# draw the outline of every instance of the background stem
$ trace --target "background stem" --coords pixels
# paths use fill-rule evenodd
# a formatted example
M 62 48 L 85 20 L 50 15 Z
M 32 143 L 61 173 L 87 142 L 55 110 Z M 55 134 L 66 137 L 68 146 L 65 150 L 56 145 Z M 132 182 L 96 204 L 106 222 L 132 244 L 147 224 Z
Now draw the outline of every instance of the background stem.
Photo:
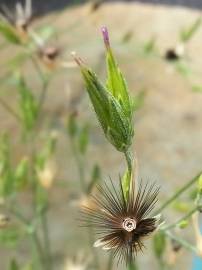
M 156 214 L 160 213 L 168 206 L 174 201 L 183 193 L 193 185 L 198 179 L 202 173 L 202 170 L 199 174 L 189 181 L 183 186 L 172 196 L 161 205 L 155 212 Z

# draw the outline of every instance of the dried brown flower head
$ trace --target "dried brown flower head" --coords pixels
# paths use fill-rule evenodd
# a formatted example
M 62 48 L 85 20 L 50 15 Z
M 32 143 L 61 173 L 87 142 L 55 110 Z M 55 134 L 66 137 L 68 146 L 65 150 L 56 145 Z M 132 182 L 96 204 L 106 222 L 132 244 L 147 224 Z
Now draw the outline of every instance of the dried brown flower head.
M 96 232 L 99 236 L 99 238 L 94 245 L 96 247 L 101 246 L 103 249 L 108 250 L 112 249 L 114 256 L 117 256 L 119 261 L 125 260 L 126 264 L 130 263 L 134 260 L 137 253 L 140 249 L 142 251 L 144 247 L 143 238 L 149 236 L 158 228 L 160 217 L 160 215 L 152 217 L 149 216 L 157 201 L 157 197 L 159 190 L 154 184 L 150 185 L 148 183 L 144 186 L 141 182 L 137 190 L 134 183 L 132 183 L 128 200 L 125 199 L 121 181 L 120 181 L 117 189 L 111 181 L 111 185 L 105 183 L 104 186 L 98 186 L 98 193 L 93 199 L 97 207 L 91 208 L 85 207 L 83 209 L 81 218 L 82 226 L 90 226 L 94 227 Z

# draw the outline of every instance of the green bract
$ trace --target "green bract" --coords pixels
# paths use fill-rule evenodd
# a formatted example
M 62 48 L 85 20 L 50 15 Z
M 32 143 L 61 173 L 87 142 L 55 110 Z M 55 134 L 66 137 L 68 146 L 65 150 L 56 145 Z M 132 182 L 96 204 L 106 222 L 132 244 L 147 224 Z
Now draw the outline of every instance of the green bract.
M 109 43 L 107 30 L 104 27 L 103 31 L 104 39 L 106 45 L 107 51 L 106 59 L 107 63 L 107 70 L 108 76 L 106 85 L 103 84 L 98 78 L 94 72 L 90 69 L 82 62 L 80 58 L 75 58 L 76 62 L 79 64 L 85 83 L 88 93 L 95 111 L 98 119 L 104 131 L 105 135 L 112 145 L 114 145 L 118 151 L 125 152 L 127 151 L 132 142 L 133 135 L 134 133 L 132 120 L 133 118 L 133 109 L 132 102 L 128 93 L 128 89 L 125 81 L 120 70 L 117 65 L 112 53 Z

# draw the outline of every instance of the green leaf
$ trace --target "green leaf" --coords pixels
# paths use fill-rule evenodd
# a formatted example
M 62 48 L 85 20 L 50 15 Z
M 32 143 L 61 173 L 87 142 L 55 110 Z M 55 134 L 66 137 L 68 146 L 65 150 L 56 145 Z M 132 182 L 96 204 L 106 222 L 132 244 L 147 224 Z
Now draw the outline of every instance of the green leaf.
M 187 29 L 182 30 L 180 34 L 180 37 L 183 42 L 186 42 L 190 40 L 197 31 L 201 25 L 202 19 L 200 16 L 199 18 L 197 18 L 195 22 Z
M 106 59 L 107 63 L 107 72 L 108 76 L 107 79 L 106 88 L 110 91 L 113 96 L 120 104 L 123 107 L 125 115 L 131 118 L 132 116 L 132 112 L 130 96 L 129 97 L 128 88 L 126 82 L 116 62 L 112 53 L 110 47 L 107 51 Z
M 126 201 L 128 200 L 130 187 L 131 180 L 131 176 L 128 170 L 127 170 L 123 176 L 121 180 L 122 186 L 123 191 L 125 199 L 126 199 Z
M 19 69 L 19 66 L 23 65 L 25 61 L 29 58 L 30 55 L 27 53 L 24 52 L 17 54 L 15 57 L 10 60 L 9 60 L 8 64 L 11 69 L 16 70 L 18 67 Z
M 143 90 L 139 92 L 133 99 L 133 101 L 132 106 L 134 111 L 137 111 L 138 110 L 143 106 L 145 98 L 146 92 L 147 91 Z
M 36 209 L 38 214 L 42 214 L 43 212 L 47 210 L 48 204 L 48 194 L 46 190 L 40 185 L 37 185 L 36 200 Z
M 131 262 L 128 266 L 128 268 L 126 269 L 131 270 L 138 270 L 138 267 L 136 262 Z
M 193 73 L 191 69 L 186 62 L 182 61 L 177 61 L 176 66 L 177 71 L 182 75 L 185 77 L 187 77 L 191 75 Z
M 181 222 L 177 224 L 177 228 L 178 226 L 181 230 L 182 229 L 186 228 L 189 224 L 188 220 L 182 220 Z
M 67 130 L 70 137 L 75 137 L 78 131 L 78 128 L 76 120 L 76 115 L 77 114 L 74 113 L 70 114 L 70 115 L 68 119 L 67 126 Z
M 56 149 L 57 140 L 57 136 L 56 138 L 55 134 L 51 134 L 47 139 L 46 137 L 46 141 L 44 145 L 41 149 L 36 155 L 36 164 L 35 164 L 37 169 L 43 169 L 47 161 L 50 160 Z
M 87 188 L 87 193 L 90 194 L 93 188 L 98 182 L 101 178 L 101 172 L 100 167 L 96 164 L 95 164 L 92 171 L 91 176 L 91 180 Z
M 198 179 L 198 192 L 201 193 L 202 193 L 202 174 L 201 174 Z
M 32 263 L 29 263 L 23 267 L 22 270 L 34 270 Z
M 88 125 L 85 125 L 81 130 L 79 136 L 79 149 L 80 153 L 84 155 L 86 152 L 89 140 L 89 130 Z
M 173 208 L 178 211 L 182 213 L 188 213 L 186 212 L 190 211 L 191 206 L 190 203 L 183 201 L 175 200 L 172 205 L 173 205 Z
M 5 197 L 11 195 L 14 190 L 14 177 L 12 168 L 11 164 L 10 149 L 10 142 L 8 137 L 7 134 L 3 134 L 0 138 L 0 192 L 1 196 Z
M 165 251 L 166 247 L 166 238 L 164 233 L 160 231 L 154 235 L 153 240 L 153 249 L 155 256 L 159 259 L 161 259 Z
M 193 85 L 192 87 L 192 91 L 195 92 L 197 92 L 202 93 L 202 85 Z
M 19 270 L 19 267 L 15 259 L 12 259 L 9 266 L 9 270 Z
M 45 42 L 50 39 L 50 38 L 56 34 L 56 29 L 54 27 L 50 26 L 43 26 L 42 28 L 38 30 L 39 35 L 42 39 L 44 42 Z
M 133 32 L 130 30 L 125 33 L 124 34 L 122 38 L 122 42 L 124 43 L 128 43 L 132 38 L 133 36 Z
M 19 77 L 18 80 L 18 89 L 20 97 L 19 104 L 20 109 L 21 113 L 21 116 L 24 127 L 26 131 L 31 131 L 34 126 L 36 122 L 38 115 L 39 105 L 31 91 L 26 84 L 24 79 L 21 77 Z
M 144 53 L 148 54 L 154 52 L 155 48 L 156 41 L 155 37 L 151 37 L 144 45 L 143 47 Z
M 29 163 L 29 162 L 27 158 L 26 157 L 22 159 L 18 165 L 15 171 L 15 176 L 14 174 L 15 180 L 15 186 L 17 189 L 21 189 L 28 183 Z
M 21 44 L 21 40 L 20 39 L 16 33 L 14 28 L 7 23 L 2 21 L 0 21 L 0 32 L 5 38 L 6 39 L 11 43 L 18 45 Z
M 1 245 L 8 248 L 17 248 L 15 247 L 19 244 L 18 243 L 22 238 L 22 234 L 18 228 L 16 227 L 12 227 L 14 228 L 7 228 L 3 230 L 0 230 L 0 245 Z

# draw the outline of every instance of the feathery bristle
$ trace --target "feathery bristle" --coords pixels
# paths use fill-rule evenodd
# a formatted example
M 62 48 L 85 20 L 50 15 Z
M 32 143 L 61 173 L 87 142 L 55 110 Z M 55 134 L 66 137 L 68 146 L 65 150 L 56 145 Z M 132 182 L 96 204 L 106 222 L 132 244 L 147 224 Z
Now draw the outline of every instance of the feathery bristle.
M 139 250 L 142 251 L 144 247 L 142 241 L 144 237 L 148 236 L 157 229 L 158 226 L 159 216 L 151 217 L 149 215 L 153 209 L 157 201 L 157 196 L 160 189 L 154 185 L 156 184 L 149 185 L 148 183 L 145 185 L 141 182 L 136 193 L 134 182 L 132 183 L 128 200 L 126 201 L 122 187 L 121 181 L 120 181 L 117 189 L 115 187 L 112 181 L 110 185 L 105 183 L 103 186 L 98 185 L 96 196 L 92 196 L 95 206 L 94 208 L 83 208 L 81 215 L 82 226 L 92 226 L 97 234 L 99 235 L 99 239 L 95 242 L 94 246 L 96 247 L 100 246 L 106 250 L 112 249 L 114 256 L 118 257 L 118 262 L 124 260 L 127 264 L 134 260 L 136 255 Z

